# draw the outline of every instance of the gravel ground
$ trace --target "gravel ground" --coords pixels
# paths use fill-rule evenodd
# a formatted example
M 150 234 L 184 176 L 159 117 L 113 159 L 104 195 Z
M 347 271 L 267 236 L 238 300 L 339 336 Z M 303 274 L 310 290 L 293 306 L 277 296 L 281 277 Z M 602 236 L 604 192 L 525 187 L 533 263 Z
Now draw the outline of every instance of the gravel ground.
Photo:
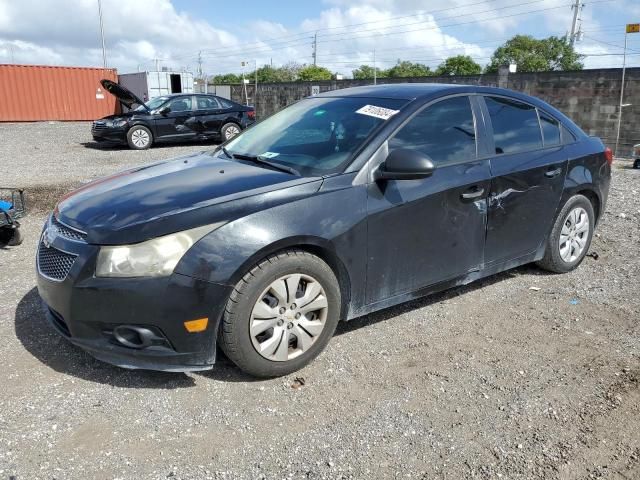
M 308 478 L 527 479 L 640 478 L 640 301 L 637 294 L 640 275 L 640 173 L 621 160 L 616 165 L 609 204 L 588 257 L 580 268 L 567 275 L 550 275 L 528 266 L 461 288 L 342 324 L 327 350 L 313 364 L 292 376 L 263 382 L 245 376 L 223 359 L 210 373 L 172 374 L 118 369 L 94 360 L 51 331 L 40 312 L 33 269 L 35 245 L 45 214 L 34 212 L 23 222 L 26 239 L 22 246 L 0 251 L 0 479 L 255 479 Z M 170 147 L 143 152 L 84 148 L 89 133 L 85 124 L 0 125 L 2 172 L 11 163 L 15 184 L 56 186 L 60 177 L 66 185 L 132 165 L 202 147 Z M 25 134 L 22 140 L 7 136 L 7 131 Z M 47 139 L 58 139 L 49 147 Z

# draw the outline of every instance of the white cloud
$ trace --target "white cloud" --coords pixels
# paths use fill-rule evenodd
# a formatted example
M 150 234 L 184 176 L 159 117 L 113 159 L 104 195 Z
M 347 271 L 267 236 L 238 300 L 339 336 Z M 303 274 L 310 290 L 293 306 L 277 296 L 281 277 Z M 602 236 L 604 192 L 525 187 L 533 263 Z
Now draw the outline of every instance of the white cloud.
M 498 0 L 469 6 L 469 0 L 450 0 L 446 3 L 422 0 L 326 0 L 319 14 L 292 27 L 264 19 L 254 19 L 227 29 L 176 9 L 170 0 L 106 0 L 103 4 L 108 63 L 122 72 L 134 71 L 139 67 L 153 69 L 155 57 L 166 67 L 197 69 L 198 52 L 202 51 L 205 72 L 212 74 L 240 70 L 240 61 L 281 64 L 291 61 L 310 64 L 313 32 L 318 31 L 318 61 L 332 70 L 347 74 L 359 64 L 372 62 L 374 47 L 378 66 L 388 67 L 399 58 L 423 62 L 435 67 L 443 58 L 457 54 L 469 54 L 485 65 L 495 47 L 513 34 L 542 30 L 561 35 L 569 28 L 572 16 L 565 0 L 533 0 L 527 4 L 492 12 L 488 10 L 514 5 L 514 0 Z M 102 62 L 97 4 L 96 0 L 58 0 L 54 2 L 0 0 L 0 62 L 10 62 L 12 55 L 17 63 L 30 63 L 99 66 Z M 600 27 L 592 7 L 588 6 L 581 14 L 591 30 Z M 608 65 L 611 56 L 587 59 L 587 65 Z M 626 0 L 623 5 L 614 4 L 618 10 L 638 8 L 637 0 Z M 561 7 L 534 15 L 518 15 L 533 9 Z

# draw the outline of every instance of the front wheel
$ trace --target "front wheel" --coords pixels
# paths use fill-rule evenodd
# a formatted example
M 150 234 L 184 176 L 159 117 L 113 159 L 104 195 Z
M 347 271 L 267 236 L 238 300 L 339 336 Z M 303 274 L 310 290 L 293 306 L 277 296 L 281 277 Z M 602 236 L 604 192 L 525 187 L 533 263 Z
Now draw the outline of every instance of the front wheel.
M 131 149 L 141 150 L 150 148 L 153 141 L 153 137 L 151 131 L 147 128 L 141 125 L 136 125 L 131 128 L 127 133 L 127 140 L 128 144 Z
M 324 348 L 333 334 L 339 319 L 341 302 L 338 282 L 331 268 L 317 256 L 302 250 L 290 250 L 264 259 L 242 278 L 235 287 L 227 304 L 221 326 L 220 336 L 222 351 L 243 371 L 258 377 L 274 377 L 289 374 L 310 363 Z
M 582 195 L 575 195 L 568 200 L 557 217 L 547 243 L 544 258 L 537 263 L 543 269 L 557 273 L 566 273 L 576 268 L 582 261 L 587 253 L 592 239 L 595 222 L 595 217 L 593 207 L 589 199 Z
M 633 168 L 636 169 L 640 169 L 640 159 L 636 159 L 633 164 Z

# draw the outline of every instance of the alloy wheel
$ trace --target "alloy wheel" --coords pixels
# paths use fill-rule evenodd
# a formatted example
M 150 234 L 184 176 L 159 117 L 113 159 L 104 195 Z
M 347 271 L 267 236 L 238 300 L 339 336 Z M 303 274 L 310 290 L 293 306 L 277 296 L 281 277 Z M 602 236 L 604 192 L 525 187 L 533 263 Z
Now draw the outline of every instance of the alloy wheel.
M 240 131 L 238 127 L 234 125 L 231 125 L 225 129 L 225 138 L 226 140 L 230 139 L 234 137 L 240 133 Z
M 132 132 L 131 138 L 132 142 L 136 147 L 143 148 L 147 146 L 150 140 L 149 135 L 145 130 L 141 129 L 137 129 Z
M 564 221 L 559 239 L 559 245 L 560 255 L 563 260 L 568 263 L 573 262 L 580 257 L 586 247 L 589 236 L 589 217 L 585 209 L 581 207 L 576 207 L 570 211 Z
M 252 311 L 250 322 L 250 336 L 255 350 L 266 359 L 280 362 L 294 359 L 308 350 L 320 336 L 325 326 L 328 310 L 328 301 L 323 287 L 314 277 L 302 274 L 291 274 L 279 278 L 270 284 L 259 297 Z

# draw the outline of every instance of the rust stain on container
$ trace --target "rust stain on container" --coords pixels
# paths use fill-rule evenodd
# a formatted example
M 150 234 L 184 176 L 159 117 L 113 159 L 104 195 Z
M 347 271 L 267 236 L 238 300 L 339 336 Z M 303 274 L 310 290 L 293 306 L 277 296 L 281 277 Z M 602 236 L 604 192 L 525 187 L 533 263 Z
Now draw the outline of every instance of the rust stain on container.
M 116 113 L 116 99 L 102 88 L 99 81 L 104 78 L 118 82 L 116 69 L 27 65 L 13 65 L 1 64 L 0 69 L 0 121 L 87 120 L 92 120 Z

